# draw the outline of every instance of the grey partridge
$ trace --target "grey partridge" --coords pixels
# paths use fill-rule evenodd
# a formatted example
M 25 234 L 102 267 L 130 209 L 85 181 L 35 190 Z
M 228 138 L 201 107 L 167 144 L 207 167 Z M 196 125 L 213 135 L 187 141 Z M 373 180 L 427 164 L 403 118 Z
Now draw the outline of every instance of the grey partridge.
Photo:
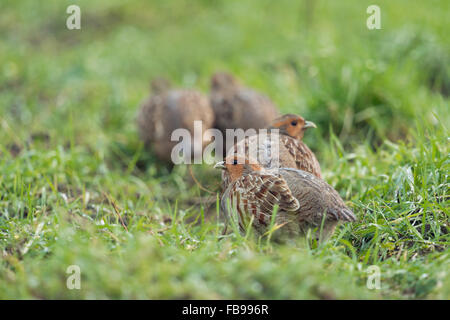
M 194 121 L 201 121 L 203 131 L 211 128 L 214 122 L 214 114 L 207 96 L 195 90 L 181 89 L 170 89 L 166 80 L 162 79 L 152 82 L 152 90 L 154 94 L 144 102 L 138 114 L 137 121 L 140 138 L 148 145 L 151 145 L 158 158 L 165 161 L 170 161 L 173 147 L 180 142 L 171 140 L 172 131 L 181 128 L 187 129 L 191 135 L 191 151 L 198 152 L 210 141 L 204 134 L 194 136 Z M 194 149 L 195 144 L 202 147 Z
M 286 114 L 274 120 L 269 126 L 266 134 L 259 134 L 248 137 L 238 142 L 228 151 L 227 156 L 235 154 L 256 159 L 264 168 L 275 168 L 279 167 L 299 169 L 310 173 L 322 179 L 320 165 L 314 154 L 302 140 L 305 131 L 309 128 L 315 128 L 316 126 L 313 122 L 305 121 L 303 117 L 292 114 Z M 229 175 L 227 171 L 222 171 L 222 190 L 225 190 L 230 180 Z M 278 129 L 278 136 L 269 134 L 276 132 L 273 129 Z
M 151 82 L 150 91 L 154 94 L 151 95 L 142 103 L 137 115 L 137 123 L 139 135 L 141 139 L 148 145 L 155 139 L 159 120 L 162 117 L 160 113 L 161 113 L 164 107 L 163 104 L 164 104 L 163 97 L 170 88 L 170 84 L 168 80 L 164 78 L 156 78 Z
M 225 136 L 226 129 L 235 129 L 240 128 L 244 130 L 252 128 L 257 130 L 265 127 L 269 124 L 271 120 L 277 117 L 279 113 L 275 105 L 267 96 L 248 88 L 243 87 L 233 76 L 227 73 L 215 73 L 211 79 L 211 88 L 210 101 L 215 114 L 215 122 L 214 127 L 222 131 L 222 134 Z
M 279 207 L 274 221 L 279 227 L 274 234 L 274 238 L 280 240 L 290 239 L 307 234 L 309 230 L 317 230 L 314 234 L 316 239 L 325 240 L 331 236 L 338 222 L 351 222 L 356 220 L 354 213 L 347 207 L 337 191 L 321 179 L 307 172 L 292 168 L 265 169 L 254 160 L 233 155 L 227 157 L 224 161 L 217 163 L 214 167 L 227 171 L 230 176 L 231 181 L 221 198 L 221 208 L 227 220 L 233 219 L 243 232 L 253 216 L 252 226 L 258 235 L 263 235 L 268 232 L 272 221 L 272 217 L 275 207 Z
M 315 155 L 302 140 L 305 132 L 309 128 L 316 128 L 316 125 L 310 121 L 306 121 L 303 117 L 293 114 L 286 114 L 274 120 L 269 127 L 269 130 L 278 129 L 280 136 L 280 152 L 285 154 L 280 154 L 280 158 L 281 166 L 294 168 L 306 171 L 322 179 L 322 177 L 320 165 Z

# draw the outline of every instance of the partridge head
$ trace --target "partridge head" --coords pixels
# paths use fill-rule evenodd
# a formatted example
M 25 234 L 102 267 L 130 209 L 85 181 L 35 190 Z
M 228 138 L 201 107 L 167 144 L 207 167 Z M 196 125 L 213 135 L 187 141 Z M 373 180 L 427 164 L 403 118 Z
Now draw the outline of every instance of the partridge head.
M 237 79 L 232 76 L 231 74 L 223 72 L 218 72 L 211 77 L 211 89 L 214 90 L 231 90 L 239 87 L 240 85 Z
M 318 128 L 312 121 L 307 121 L 302 117 L 298 115 L 292 114 L 286 114 L 272 121 L 268 129 L 278 129 L 280 134 L 284 135 L 289 136 L 298 140 L 302 140 L 304 135 L 305 131 L 310 128 Z
M 154 79 L 153 79 L 151 83 L 151 92 L 155 94 L 155 95 L 159 94 L 163 94 L 167 92 L 171 87 L 171 84 L 169 80 L 163 77 L 158 77 Z

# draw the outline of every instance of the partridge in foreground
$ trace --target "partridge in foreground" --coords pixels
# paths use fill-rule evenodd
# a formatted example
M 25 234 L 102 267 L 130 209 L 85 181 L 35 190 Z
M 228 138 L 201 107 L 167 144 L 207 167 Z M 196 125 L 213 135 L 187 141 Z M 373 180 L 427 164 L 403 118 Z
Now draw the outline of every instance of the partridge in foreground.
M 225 136 L 226 129 L 235 129 L 240 128 L 244 130 L 252 128 L 257 130 L 266 127 L 270 121 L 279 115 L 277 108 L 268 97 L 251 89 L 241 86 L 237 80 L 232 75 L 225 73 L 216 73 L 211 80 L 211 90 L 210 101 L 215 114 L 215 122 L 214 127 L 222 131 L 223 135 Z
M 320 165 L 314 154 L 302 140 L 305 131 L 309 128 L 317 128 L 313 122 L 306 121 L 300 116 L 292 114 L 286 114 L 274 120 L 268 128 L 267 134 L 259 134 L 248 137 L 236 143 L 228 152 L 227 156 L 235 154 L 255 159 L 266 169 L 283 167 L 284 168 L 294 168 L 308 172 L 322 179 Z M 229 174 L 225 169 L 222 173 L 222 190 L 225 190 L 228 185 L 230 180 Z M 278 129 L 278 136 L 270 136 L 274 129 Z M 250 146 L 254 146 L 253 150 Z
M 201 135 L 194 137 L 194 121 L 201 121 L 203 131 L 211 128 L 214 122 L 214 114 L 209 102 L 208 97 L 197 91 L 184 89 L 170 89 L 166 80 L 162 79 L 152 82 L 152 87 L 153 95 L 144 102 L 138 114 L 137 121 L 139 133 L 142 140 L 148 145 L 152 145 L 154 152 L 161 160 L 170 161 L 173 148 L 179 141 L 171 141 L 172 132 L 176 129 L 183 128 L 188 130 L 191 134 L 192 140 L 191 151 L 196 152 L 201 152 L 201 150 L 194 150 L 193 145 L 205 146 L 210 140 Z M 195 137 L 200 141 L 193 141 Z
M 227 220 L 231 219 L 238 224 L 242 232 L 248 226 L 253 216 L 252 226 L 258 235 L 263 235 L 269 230 L 275 206 L 279 207 L 274 222 L 280 227 L 274 232 L 273 237 L 279 240 L 291 239 L 305 234 L 310 230 L 318 229 L 315 234 L 316 239 L 325 240 L 331 236 L 336 226 L 340 221 L 347 222 L 355 221 L 356 217 L 333 188 L 320 178 L 301 170 L 291 168 L 265 169 L 253 160 L 234 155 L 228 157 L 223 161 L 218 163 L 213 167 L 225 170 L 230 174 L 231 182 L 221 197 L 221 208 Z

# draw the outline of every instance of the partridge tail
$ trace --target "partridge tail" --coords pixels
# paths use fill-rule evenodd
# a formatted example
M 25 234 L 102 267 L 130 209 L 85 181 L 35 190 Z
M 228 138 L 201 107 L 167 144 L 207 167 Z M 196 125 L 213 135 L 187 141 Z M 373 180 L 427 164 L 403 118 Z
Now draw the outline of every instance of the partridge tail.
M 340 219 L 346 221 L 353 222 L 357 220 L 357 219 L 353 212 L 350 210 L 346 208 L 345 208 L 340 211 Z

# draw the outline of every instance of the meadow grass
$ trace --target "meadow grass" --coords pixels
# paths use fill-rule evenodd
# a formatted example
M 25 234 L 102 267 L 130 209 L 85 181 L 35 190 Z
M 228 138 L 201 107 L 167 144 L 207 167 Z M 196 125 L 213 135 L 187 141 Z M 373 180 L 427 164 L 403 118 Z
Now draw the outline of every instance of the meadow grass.
M 382 14 L 382 29 L 371 31 L 365 27 L 366 9 L 373 1 L 232 1 L 84 1 L 76 1 L 82 11 L 82 30 L 70 31 L 65 28 L 67 2 L 3 1 L 0 5 L 0 213 L 0 299 L 95 298 L 180 299 L 369 299 L 450 299 L 449 140 L 449 1 L 378 1 Z M 303 238 L 285 245 L 234 231 L 222 236 L 224 226 L 216 205 L 221 175 L 208 164 L 193 166 L 195 175 L 212 193 L 204 192 L 193 181 L 186 166 L 177 166 L 171 171 L 139 142 L 134 119 L 140 102 L 148 95 L 150 78 L 161 75 L 169 77 L 178 86 L 208 91 L 210 74 L 218 70 L 232 71 L 246 84 L 268 94 L 284 112 L 295 112 L 316 123 L 319 128 L 306 134 L 305 141 L 317 153 L 326 181 L 336 188 L 358 217 L 358 222 L 340 226 L 328 243 L 318 244 Z M 69 290 L 66 285 L 68 266 L 77 264 L 81 270 L 81 290 Z M 381 269 L 381 289 L 367 288 L 368 271 L 373 264 Z

